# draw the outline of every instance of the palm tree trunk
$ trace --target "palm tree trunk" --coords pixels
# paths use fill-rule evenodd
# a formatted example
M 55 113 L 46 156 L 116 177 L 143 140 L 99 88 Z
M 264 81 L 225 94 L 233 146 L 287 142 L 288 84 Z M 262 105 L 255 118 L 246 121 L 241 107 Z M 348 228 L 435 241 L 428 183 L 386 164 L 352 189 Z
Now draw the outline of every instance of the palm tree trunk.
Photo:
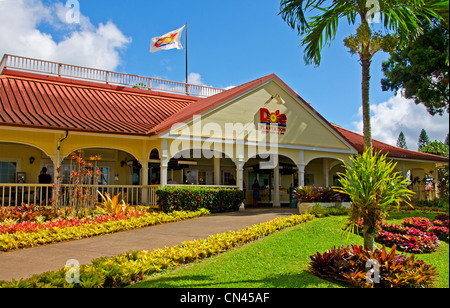
M 371 60 L 363 57 L 361 60 L 362 72 L 362 96 L 363 118 L 363 123 L 364 145 L 364 149 L 371 148 L 372 146 L 371 126 L 370 119 L 370 103 L 369 99 L 370 79 L 370 70 Z
M 366 229 L 366 227 L 364 227 L 364 249 L 373 252 L 375 247 L 375 240 L 376 232 L 368 232 Z
M 378 229 L 376 224 L 376 220 L 368 215 L 363 219 L 364 221 L 364 227 L 363 231 L 364 243 L 364 249 L 372 251 L 374 251 L 375 245 L 375 238 L 378 232 Z

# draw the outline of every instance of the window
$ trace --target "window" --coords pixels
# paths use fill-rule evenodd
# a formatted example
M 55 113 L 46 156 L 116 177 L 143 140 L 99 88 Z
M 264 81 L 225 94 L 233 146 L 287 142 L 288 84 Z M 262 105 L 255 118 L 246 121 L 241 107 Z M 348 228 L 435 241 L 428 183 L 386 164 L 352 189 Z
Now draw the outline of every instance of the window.
M 236 185 L 236 180 L 233 173 L 229 172 L 223 172 L 223 185 Z
M 0 162 L 0 183 L 15 183 L 15 178 L 17 170 L 17 166 L 15 162 Z

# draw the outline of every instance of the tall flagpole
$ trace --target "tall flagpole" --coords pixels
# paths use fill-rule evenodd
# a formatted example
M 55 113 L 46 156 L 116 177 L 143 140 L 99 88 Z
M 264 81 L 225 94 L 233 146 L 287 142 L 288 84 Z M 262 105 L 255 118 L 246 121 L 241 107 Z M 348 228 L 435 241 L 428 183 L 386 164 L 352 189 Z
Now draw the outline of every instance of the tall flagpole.
M 186 85 L 188 82 L 188 23 L 186 23 Z

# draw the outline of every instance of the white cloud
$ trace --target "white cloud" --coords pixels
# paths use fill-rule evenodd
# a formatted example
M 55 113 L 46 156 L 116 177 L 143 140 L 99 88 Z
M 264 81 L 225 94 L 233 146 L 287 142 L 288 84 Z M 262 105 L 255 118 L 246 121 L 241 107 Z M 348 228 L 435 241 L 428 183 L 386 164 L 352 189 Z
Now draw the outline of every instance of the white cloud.
M 207 86 L 206 85 L 203 80 L 201 74 L 193 72 L 188 74 L 188 83 L 191 84 L 203 86 Z
M 215 88 L 215 86 L 210 85 L 206 85 L 204 81 L 203 80 L 203 76 L 202 78 L 201 74 L 194 72 L 188 74 L 188 83 L 191 84 L 202 86 L 212 87 Z M 232 85 L 231 85 L 224 88 L 222 89 L 227 90 L 234 88 L 236 86 Z
M 430 141 L 437 140 L 444 141 L 449 131 L 449 114 L 431 116 L 423 105 L 417 105 L 411 100 L 406 99 L 399 94 L 390 98 L 387 102 L 371 105 L 371 116 L 372 138 L 395 146 L 399 135 L 402 130 L 405 135 L 408 149 L 416 150 L 420 132 L 424 128 L 429 136 Z M 362 107 L 359 108 L 359 117 L 361 120 L 357 122 L 353 122 L 354 127 L 358 132 L 362 133 L 363 129 L 362 112 Z
M 86 16 L 82 15 L 82 6 L 79 23 L 68 23 L 66 18 L 69 8 L 65 8 L 65 2 L 56 2 L 47 6 L 40 0 L 5 0 L 0 2 L 0 11 L 4 13 L 0 19 L 0 55 L 5 53 L 60 62 L 109 70 L 115 70 L 120 63 L 120 51 L 126 48 L 132 40 L 123 34 L 114 23 L 110 21 L 94 26 Z M 43 25 L 48 26 L 51 32 L 61 34 L 62 38 L 58 41 L 51 33 L 47 33 L 38 29 Z

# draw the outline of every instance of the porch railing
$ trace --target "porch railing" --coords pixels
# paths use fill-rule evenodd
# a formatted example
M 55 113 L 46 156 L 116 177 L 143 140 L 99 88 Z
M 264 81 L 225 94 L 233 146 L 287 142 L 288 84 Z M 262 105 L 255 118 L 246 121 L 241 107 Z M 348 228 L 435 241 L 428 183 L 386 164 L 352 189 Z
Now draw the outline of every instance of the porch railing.
M 0 183 L 0 206 L 19 206 L 23 203 L 47 206 L 51 206 L 51 201 L 54 193 L 52 184 L 6 184 Z M 159 185 L 79 185 L 78 187 L 87 191 L 92 197 L 92 203 L 100 202 L 102 198 L 98 195 L 97 190 L 103 194 L 107 193 L 112 196 L 121 193 L 120 197 L 125 198 L 125 202 L 131 205 L 157 205 L 157 198 L 156 191 Z M 74 185 L 61 184 L 59 196 L 61 205 L 68 205 L 71 191 L 73 191 Z
M 60 63 L 23 57 L 19 56 L 5 54 L 0 64 L 0 74 L 2 74 L 4 69 L 10 69 L 20 71 L 40 73 L 54 75 L 60 77 L 67 77 L 75 79 L 85 80 L 130 87 L 142 88 L 146 89 L 166 92 L 183 94 L 201 97 L 208 97 L 226 91 L 222 89 L 205 86 L 196 85 L 141 76 L 115 72 Z

